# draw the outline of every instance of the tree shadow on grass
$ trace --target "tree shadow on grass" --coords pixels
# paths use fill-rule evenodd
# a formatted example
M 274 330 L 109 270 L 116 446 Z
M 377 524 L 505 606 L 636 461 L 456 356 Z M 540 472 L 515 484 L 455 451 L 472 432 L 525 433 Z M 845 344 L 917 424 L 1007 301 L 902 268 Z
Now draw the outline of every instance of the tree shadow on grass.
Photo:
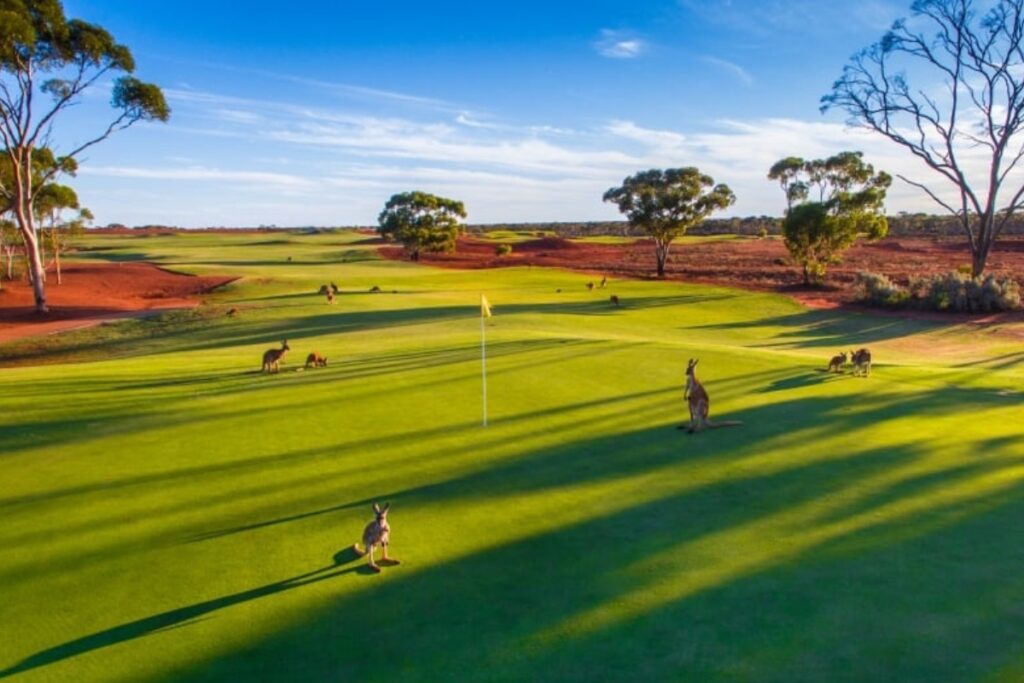
M 563 634 L 561 649 L 538 638 L 577 616 L 608 607 L 629 606 L 633 597 L 655 589 L 663 575 L 641 569 L 640 559 L 685 550 L 704 540 L 855 489 L 859 483 L 918 461 L 923 455 L 917 442 L 841 454 L 825 454 L 818 460 L 757 461 L 758 442 L 740 444 L 735 436 L 701 435 L 685 441 L 667 426 L 539 450 L 502 464 L 443 481 L 390 492 L 407 518 L 474 500 L 484 509 L 496 498 L 546 490 L 565 497 L 576 486 L 656 471 L 673 462 L 703 459 L 722 474 L 705 482 L 676 481 L 648 499 L 587 510 L 585 502 L 574 520 L 543 532 L 418 570 L 409 560 L 392 580 L 370 585 L 251 648 L 175 674 L 190 679 L 236 680 L 248 677 L 271 681 L 321 677 L 343 669 L 353 676 L 371 677 L 378 671 L 424 680 L 477 679 L 480 671 L 498 671 L 512 680 L 627 678 L 629 670 L 655 679 L 702 671 L 726 678 L 736 658 L 700 655 L 731 644 L 754 657 L 765 641 L 766 614 L 759 603 L 741 602 L 740 597 L 763 599 L 793 629 L 813 617 L 802 605 L 823 597 L 816 585 L 790 580 L 794 570 L 817 577 L 812 549 L 788 551 L 785 537 L 779 539 L 779 552 L 748 566 L 742 563 L 744 548 L 736 547 L 740 569 L 677 599 L 672 597 L 613 622 Z M 0 675 L 30 670 L 192 620 L 241 603 L 335 576 L 331 567 L 116 626 L 30 655 Z M 799 438 L 812 425 L 835 421 L 838 430 L 903 416 L 887 402 L 857 414 L 840 412 L 846 401 L 837 397 L 781 402 L 732 415 L 759 426 L 755 436 Z M 891 491 L 893 496 L 926 496 L 941 486 L 968 487 L 976 477 L 999 474 L 1002 462 L 983 469 L 954 468 L 934 480 Z M 946 527 L 921 526 L 927 507 L 913 514 L 861 527 L 882 540 L 887 527 L 918 528 L 920 534 L 943 534 Z M 887 505 L 885 498 L 869 496 L 857 507 L 838 508 L 834 520 L 859 518 Z M 859 616 L 874 615 L 848 586 L 835 587 L 846 610 Z M 946 401 L 948 410 L 962 410 L 963 402 L 943 391 L 908 406 L 911 412 L 930 401 Z M 828 517 L 807 519 L 807 532 L 835 523 Z M 310 516 L 301 512 L 270 524 L 298 523 Z M 928 584 L 929 594 L 944 595 L 945 585 Z M 495 519 L 495 537 L 502 537 L 502 520 Z M 388 497 L 387 489 L 379 489 L 371 498 Z M 823 541 L 848 535 L 842 530 Z
M 34 380 L 19 393 L 25 401 L 46 400 L 57 394 L 66 398 L 80 394 L 89 395 L 92 415 L 78 420 L 23 420 L 0 431 L 0 453 L 56 445 L 72 440 L 80 442 L 101 437 L 109 431 L 142 430 L 175 422 L 178 405 L 191 403 L 198 394 L 205 397 L 230 396 L 240 399 L 239 408 L 196 416 L 189 411 L 179 419 L 192 424 L 244 416 L 254 419 L 276 413 L 284 407 L 279 402 L 261 407 L 246 395 L 252 392 L 263 391 L 274 386 L 293 387 L 298 383 L 306 387 L 423 371 L 478 361 L 480 352 L 479 345 L 470 344 L 457 347 L 368 356 L 333 362 L 326 368 L 315 368 L 296 375 L 302 365 L 285 366 L 280 374 L 269 375 L 257 369 L 181 377 L 173 373 L 158 379 L 105 381 L 92 378 L 81 380 Z M 602 351 L 590 350 L 590 355 L 614 350 L 618 345 L 594 340 L 567 338 L 540 338 L 492 342 L 488 347 L 488 356 L 492 361 L 519 356 L 530 357 L 522 363 L 534 368 L 553 361 L 534 356 L 552 350 L 564 350 L 568 353 L 581 352 L 587 347 L 603 346 Z M 494 378 L 515 369 L 515 364 L 494 367 L 489 374 Z M 144 392 L 142 400 L 149 410 L 139 410 L 140 399 L 132 392 Z M 295 396 L 293 403 L 297 409 L 305 405 L 302 396 Z M 100 391 L 109 397 L 101 400 L 93 398 Z M 432 378 L 425 385 L 439 383 L 440 379 Z M 422 386 L 411 382 L 406 389 Z M 458 379 L 449 374 L 444 381 Z M 168 391 L 154 394 L 160 388 Z
M 118 322 L 115 326 L 123 336 L 108 338 L 97 334 L 96 329 L 66 333 L 59 348 L 22 343 L 2 347 L 4 361 L 17 365 L 39 358 L 88 358 L 93 354 L 98 361 L 170 350 L 182 352 L 216 349 L 262 343 L 275 346 L 283 339 L 297 342 L 307 338 L 476 318 L 480 314 L 475 304 L 345 312 L 334 307 L 324 313 L 257 322 L 208 316 L 182 323 L 171 314 L 158 314 L 151 317 Z M 613 307 L 607 300 L 502 305 L 494 308 L 497 314 L 608 315 L 623 312 L 623 308 L 639 309 L 707 302 L 722 298 L 716 295 L 679 295 L 630 299 L 622 308 Z M 302 298 L 315 295 L 302 293 L 283 296 Z
M 432 651 L 461 659 L 476 660 L 510 636 L 509 627 L 518 632 L 528 620 L 525 633 L 563 617 L 565 609 L 613 598 L 617 586 L 613 574 L 640 554 L 655 551 L 742 521 L 765 507 L 722 504 L 724 500 L 737 500 L 769 490 L 811 496 L 819 494 L 807 482 L 835 478 L 836 484 L 858 472 L 882 467 L 905 454 L 880 452 L 847 459 L 845 465 L 818 463 L 808 468 L 726 482 L 668 499 L 629 506 L 624 510 L 416 572 L 405 578 L 372 588 L 297 631 L 283 645 L 271 644 L 273 664 L 262 657 L 260 665 L 246 657 L 221 669 L 222 662 L 213 662 L 213 669 L 236 680 L 252 676 L 265 680 L 293 680 L 299 660 L 323 674 L 342 662 L 365 674 L 387 664 L 388 654 L 413 646 L 421 657 Z M 124 623 L 35 653 L 0 672 L 0 679 L 188 623 L 222 609 L 352 573 L 370 573 L 364 566 L 339 568 L 357 558 L 348 548 L 335 556 L 334 564 L 286 579 Z M 461 497 L 464 486 L 447 490 L 411 492 L 405 498 L 404 514 L 412 515 L 417 506 Z M 462 591 L 500 596 L 495 602 L 459 599 Z M 543 568 L 543 581 L 531 580 L 512 567 Z M 363 656 L 367 661 L 351 662 L 352 657 L 376 640 L 379 646 Z M 336 642 L 333 635 L 352 632 L 343 642 Z M 373 633 L 392 621 L 389 633 Z M 789 504 L 778 499 L 768 507 Z M 356 604 L 372 605 L 371 609 L 358 609 Z M 549 562 L 558 556 L 572 561 Z M 584 444 L 593 453 L 595 444 Z M 489 476 L 483 485 L 493 486 Z
M 834 348 L 838 350 L 907 336 L 943 327 L 945 323 L 887 317 L 876 317 L 864 314 L 823 310 L 812 310 L 796 313 L 741 322 L 719 323 L 697 326 L 691 329 L 719 330 L 764 329 L 772 331 L 769 337 L 779 341 L 757 344 L 758 348 L 794 347 L 801 348 Z

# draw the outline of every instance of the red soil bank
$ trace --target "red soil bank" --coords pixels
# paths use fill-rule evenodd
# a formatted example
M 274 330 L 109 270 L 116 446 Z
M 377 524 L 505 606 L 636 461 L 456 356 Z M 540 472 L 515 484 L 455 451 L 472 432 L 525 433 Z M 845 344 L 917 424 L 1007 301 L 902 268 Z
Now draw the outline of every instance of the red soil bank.
M 156 309 L 192 307 L 199 303 L 197 297 L 229 282 L 235 278 L 212 276 L 193 276 L 167 271 L 147 263 L 95 264 L 73 264 L 63 266 L 63 284 L 57 286 L 55 272 L 48 272 L 46 292 L 50 313 L 41 315 L 34 312 L 32 288 L 25 282 L 4 282 L 0 297 L 0 342 L 95 324 L 114 318 L 138 315 Z
M 666 271 L 667 279 L 723 285 L 788 294 L 812 306 L 829 307 L 852 300 L 852 284 L 858 272 L 867 271 L 886 275 L 905 285 L 913 277 L 948 272 L 971 263 L 964 240 L 929 238 L 889 238 L 873 244 L 859 244 L 845 253 L 841 264 L 831 267 L 823 289 L 807 289 L 802 286 L 800 271 L 789 262 L 785 246 L 779 238 L 763 240 L 747 238 L 674 245 Z M 652 278 L 655 270 L 654 246 L 648 239 L 628 244 L 590 244 L 549 237 L 512 245 L 513 253 L 500 257 L 495 254 L 496 242 L 463 237 L 459 239 L 456 251 L 450 254 L 421 254 L 421 261 L 432 265 L 456 268 L 484 268 L 532 265 L 568 268 L 611 277 Z M 1003 277 L 1012 276 L 1024 282 L 1024 238 L 1012 237 L 1000 241 L 990 255 L 988 271 Z M 383 256 L 394 259 L 407 258 L 399 246 L 386 246 L 379 249 Z

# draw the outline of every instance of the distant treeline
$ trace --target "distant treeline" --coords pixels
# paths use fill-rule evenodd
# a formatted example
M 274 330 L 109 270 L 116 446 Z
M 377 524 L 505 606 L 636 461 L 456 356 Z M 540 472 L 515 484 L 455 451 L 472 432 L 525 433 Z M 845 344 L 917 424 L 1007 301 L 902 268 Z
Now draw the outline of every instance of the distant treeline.
M 632 236 L 642 236 L 642 231 L 632 230 L 626 221 L 608 221 L 602 222 L 514 223 L 501 224 L 470 225 L 470 232 L 512 231 L 521 232 L 551 232 L 564 237 L 581 237 L 603 235 Z M 938 216 L 921 213 L 903 213 L 888 217 L 890 235 L 900 237 L 923 236 L 960 236 L 964 233 L 953 216 Z M 782 217 L 751 216 L 743 218 L 722 218 L 710 219 L 690 231 L 689 234 L 706 235 L 721 234 L 760 235 L 764 229 L 769 234 L 781 234 Z M 1011 217 L 1002 234 L 1024 234 L 1024 215 Z
M 467 226 L 470 234 L 498 231 L 531 232 L 546 234 L 552 233 L 564 237 L 582 237 L 608 235 L 619 236 L 642 236 L 642 232 L 633 230 L 626 221 L 595 221 L 591 222 L 553 222 L 484 224 Z M 120 224 L 112 224 L 94 230 L 111 233 L 150 234 L 169 234 L 178 232 L 200 230 L 216 232 L 271 232 L 286 231 L 313 234 L 355 229 L 375 232 L 374 226 L 302 227 L 287 228 L 275 226 L 243 227 L 216 227 L 189 229 L 159 225 L 149 225 L 130 227 Z M 889 217 L 889 234 L 898 237 L 925 236 L 961 236 L 962 232 L 955 218 L 951 216 L 938 216 L 921 213 L 902 213 Z M 701 235 L 722 234 L 760 235 L 764 229 L 770 234 L 780 234 L 782 218 L 767 216 L 743 217 L 709 219 L 689 233 Z M 1002 234 L 1024 235 L 1024 214 L 1010 219 Z

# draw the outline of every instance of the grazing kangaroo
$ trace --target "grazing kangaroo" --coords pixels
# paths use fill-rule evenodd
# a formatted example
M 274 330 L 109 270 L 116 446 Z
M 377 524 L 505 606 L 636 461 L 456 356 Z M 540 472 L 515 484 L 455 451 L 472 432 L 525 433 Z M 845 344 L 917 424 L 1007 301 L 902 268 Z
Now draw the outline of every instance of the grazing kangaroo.
M 233 307 L 227 311 L 226 315 L 230 317 L 235 317 L 238 313 L 238 309 Z
M 617 307 L 620 306 L 620 301 L 618 296 L 616 295 L 611 295 L 610 297 L 610 301 L 613 305 Z
M 279 372 L 280 364 L 284 356 L 290 349 L 287 340 L 283 340 L 281 349 L 268 349 L 263 355 L 262 372 L 275 373 Z
M 855 352 L 851 352 L 851 361 L 854 365 L 853 376 L 861 375 L 865 377 L 870 375 L 872 359 L 870 351 L 866 348 L 861 348 Z
M 325 357 L 320 355 L 318 352 L 314 351 L 307 356 L 305 364 L 305 368 L 308 369 L 312 367 L 326 367 L 328 364 L 328 359 Z
M 380 287 L 376 285 L 375 285 L 370 288 L 370 293 L 379 293 L 382 291 Z
M 690 425 L 680 425 L 678 429 L 686 429 L 690 433 L 700 432 L 706 428 L 716 428 L 742 425 L 742 422 L 734 421 L 712 422 L 708 418 L 710 403 L 708 393 L 695 376 L 695 368 L 700 360 L 689 359 L 686 374 L 687 380 L 683 398 L 687 399 L 690 416 Z
M 595 286 L 594 282 L 588 282 L 586 286 L 589 292 L 594 290 Z
M 375 572 L 379 573 L 381 569 L 376 563 L 373 556 L 375 547 L 379 545 L 382 547 L 382 561 L 394 565 L 401 564 L 398 560 L 388 557 L 388 549 L 390 537 L 390 527 L 387 520 L 387 515 L 391 505 L 387 502 L 382 509 L 378 503 L 374 503 L 373 508 L 376 519 L 367 525 L 364 530 L 362 539 L 363 543 L 363 549 L 361 553 L 357 547 L 355 551 L 361 555 L 365 554 L 369 556 L 369 567 Z
M 828 372 L 834 372 L 841 373 L 843 367 L 847 362 L 847 352 L 842 352 L 834 357 L 830 360 L 828 367 Z

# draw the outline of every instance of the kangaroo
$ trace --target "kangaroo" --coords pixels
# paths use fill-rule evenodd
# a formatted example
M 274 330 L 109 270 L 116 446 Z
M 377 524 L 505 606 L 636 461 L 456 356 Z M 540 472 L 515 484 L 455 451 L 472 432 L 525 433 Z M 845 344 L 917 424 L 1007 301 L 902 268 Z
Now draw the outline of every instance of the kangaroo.
M 686 374 L 687 380 L 683 398 L 687 399 L 690 416 L 690 425 L 680 425 L 678 429 L 686 429 L 690 433 L 696 433 L 702 431 L 706 428 L 716 428 L 742 425 L 742 422 L 734 421 L 712 422 L 708 418 L 710 403 L 708 393 L 695 376 L 695 368 L 700 360 L 689 359 Z
M 606 286 L 608 281 L 606 276 L 603 276 L 600 282 L 599 288 L 604 289 Z
M 317 352 L 314 351 L 308 355 L 305 364 L 305 368 L 308 369 L 312 367 L 326 367 L 328 364 L 328 359 Z
M 834 372 L 841 373 L 843 367 L 847 362 L 847 352 L 842 352 L 834 357 L 830 360 L 828 367 L 828 372 Z
M 866 348 L 861 348 L 855 352 L 851 352 L 851 361 L 854 365 L 853 374 L 855 376 L 860 375 L 866 377 L 870 375 L 872 359 L 870 351 Z
M 379 573 L 381 569 L 374 560 L 373 556 L 375 547 L 379 545 L 382 547 L 382 562 L 393 565 L 401 564 L 398 560 L 387 556 L 390 537 L 390 527 L 387 520 L 390 504 L 386 503 L 382 509 L 378 503 L 374 503 L 373 508 L 375 515 L 375 520 L 367 525 L 364 530 L 362 539 L 363 543 L 363 550 L 356 549 L 357 553 L 369 556 L 369 567 L 375 572 Z
M 594 282 L 588 282 L 586 286 L 589 292 L 594 290 L 595 286 Z
M 323 295 L 329 294 L 329 290 L 328 285 L 324 284 L 322 285 L 321 285 L 318 291 L 318 294 Z
M 617 307 L 620 306 L 620 301 L 618 296 L 616 295 L 611 295 L 610 298 L 610 303 Z
M 287 340 L 283 340 L 281 349 L 268 349 L 263 355 L 262 371 L 269 373 L 278 373 L 280 364 L 285 355 L 290 349 Z

